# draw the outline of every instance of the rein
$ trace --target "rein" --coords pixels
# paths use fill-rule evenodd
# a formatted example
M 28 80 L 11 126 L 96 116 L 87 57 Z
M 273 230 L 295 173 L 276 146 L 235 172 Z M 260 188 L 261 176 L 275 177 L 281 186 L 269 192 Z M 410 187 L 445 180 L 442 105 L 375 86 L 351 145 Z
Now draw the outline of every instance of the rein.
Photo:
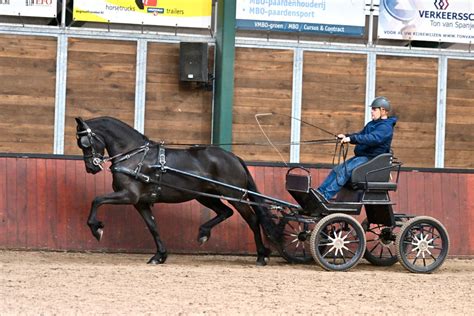
M 208 147 L 231 146 L 269 146 L 269 143 L 246 142 L 240 143 L 214 143 L 210 144 L 210 143 L 206 144 L 184 143 L 166 143 L 167 146 L 176 146 L 199 147 Z M 337 142 L 337 139 L 331 138 L 329 139 L 317 139 L 305 141 L 296 142 L 274 143 L 274 145 L 283 146 L 287 146 L 303 144 L 316 144 L 333 143 Z
M 255 118 L 262 132 L 269 143 L 243 142 L 245 143 L 224 143 L 202 144 L 178 143 L 166 143 L 167 146 L 209 147 L 230 146 L 269 146 L 269 144 L 278 152 L 283 162 L 287 165 L 276 146 L 290 146 L 302 144 L 327 144 L 336 143 L 333 159 L 333 166 L 337 155 L 339 165 L 341 158 L 345 162 L 349 146 L 344 144 L 340 144 L 336 134 L 315 125 L 294 117 L 284 114 L 272 112 L 256 114 Z M 318 129 L 334 137 L 323 139 L 314 139 L 305 141 L 278 143 L 272 143 L 264 131 L 258 119 L 259 116 L 268 116 L 271 115 L 278 115 L 288 117 L 299 121 L 310 126 Z M 81 145 L 85 148 L 91 147 L 91 155 L 83 155 L 84 159 L 92 158 L 92 163 L 104 170 L 103 164 L 112 161 L 112 165 L 125 161 L 138 154 L 144 153 L 135 171 L 139 173 L 143 165 L 144 160 L 151 147 L 165 145 L 164 140 L 159 144 L 150 145 L 149 141 L 143 145 L 123 153 L 119 153 L 113 156 L 104 156 L 97 152 L 94 146 L 94 139 L 106 146 L 105 141 L 95 133 L 92 130 L 85 121 L 81 121 L 86 129 L 76 133 L 76 137 L 80 140 Z

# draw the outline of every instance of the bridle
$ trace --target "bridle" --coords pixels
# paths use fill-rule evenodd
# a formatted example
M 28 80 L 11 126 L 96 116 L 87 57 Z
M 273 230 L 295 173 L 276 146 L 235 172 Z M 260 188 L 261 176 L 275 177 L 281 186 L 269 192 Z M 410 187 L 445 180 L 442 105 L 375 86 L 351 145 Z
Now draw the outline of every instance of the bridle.
M 144 160 L 147 154 L 150 149 L 150 145 L 148 141 L 143 145 L 139 147 L 124 153 L 120 153 L 111 157 L 106 157 L 101 154 L 97 152 L 94 146 L 95 141 L 101 142 L 106 147 L 105 141 L 95 133 L 92 130 L 83 120 L 82 123 L 86 130 L 76 132 L 76 136 L 80 143 L 82 148 L 91 148 L 91 154 L 89 155 L 83 154 L 84 161 L 85 160 L 92 158 L 92 164 L 99 167 L 103 171 L 103 164 L 109 161 L 113 161 L 112 164 L 116 164 L 123 161 L 127 160 L 136 155 L 143 152 L 143 155 L 137 167 L 138 171 L 140 171 Z
M 76 132 L 76 136 L 80 143 L 82 148 L 91 148 L 91 154 L 89 155 L 83 154 L 84 161 L 85 160 L 92 158 L 93 165 L 100 167 L 101 171 L 103 168 L 102 164 L 103 164 L 111 158 L 106 158 L 101 154 L 97 152 L 94 145 L 95 141 L 102 143 L 105 147 L 105 142 L 98 135 L 94 133 L 88 125 L 83 121 L 82 123 L 85 128 L 85 130 L 80 131 Z

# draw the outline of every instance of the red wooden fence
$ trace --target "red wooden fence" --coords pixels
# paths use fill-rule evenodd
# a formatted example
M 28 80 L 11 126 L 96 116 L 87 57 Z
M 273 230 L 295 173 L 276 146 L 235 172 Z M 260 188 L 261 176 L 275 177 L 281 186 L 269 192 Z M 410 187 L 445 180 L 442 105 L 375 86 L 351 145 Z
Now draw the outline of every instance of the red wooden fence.
M 86 223 L 91 201 L 95 196 L 111 191 L 111 176 L 109 172 L 102 172 L 96 175 L 86 174 L 83 162 L 78 160 L 58 159 L 0 157 L 0 249 L 29 249 L 144 252 L 154 253 L 152 238 L 139 214 L 130 206 L 101 206 L 97 217 L 105 223 L 104 235 L 100 244 L 93 238 Z M 391 197 L 397 203 L 394 210 L 410 214 L 434 216 L 442 222 L 449 232 L 451 243 L 450 256 L 474 256 L 474 173 L 403 171 L 400 176 L 399 189 Z M 254 253 L 255 249 L 253 239 L 249 229 L 238 213 L 214 229 L 211 239 L 201 247 L 196 241 L 199 225 L 214 216 L 210 211 L 196 202 L 178 204 L 156 204 L 154 210 L 161 236 L 170 252 L 191 253 L 224 253 L 243 254 Z M 267 195 L 289 201 L 293 201 L 284 188 L 284 179 L 286 168 L 276 167 L 251 166 L 250 169 L 255 178 L 260 191 Z M 321 182 L 329 170 L 312 169 L 313 186 Z

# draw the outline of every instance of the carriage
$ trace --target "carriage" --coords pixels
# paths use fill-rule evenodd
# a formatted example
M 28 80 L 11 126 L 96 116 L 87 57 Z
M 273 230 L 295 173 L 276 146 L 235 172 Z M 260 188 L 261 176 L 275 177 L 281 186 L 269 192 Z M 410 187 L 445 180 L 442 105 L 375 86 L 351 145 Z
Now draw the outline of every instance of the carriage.
M 232 210 L 221 202 L 225 199 L 242 215 L 254 233 L 258 256 L 257 264 L 265 265 L 270 251 L 263 245 L 260 234 L 260 226 L 283 258 L 290 263 L 305 263 L 314 260 L 323 268 L 330 271 L 346 271 L 356 266 L 364 258 L 376 266 L 390 266 L 399 261 L 407 270 L 417 273 L 431 273 L 440 267 L 447 257 L 449 248 L 449 236 L 442 223 L 431 217 L 394 213 L 390 193 L 397 189 L 401 163 L 396 161 L 391 154 L 382 154 L 352 170 L 350 182 L 345 185 L 335 200 L 327 200 L 312 187 L 310 170 L 298 166 L 289 169 L 286 174 L 286 189 L 297 203 L 292 203 L 259 193 L 245 164 L 241 159 L 224 150 L 207 146 L 184 149 L 172 149 L 150 140 L 124 123 L 111 118 L 103 118 L 84 121 L 77 117 L 77 131 L 78 145 L 83 151 L 87 172 L 94 173 L 101 171 L 103 162 L 112 160 L 113 186 L 115 192 L 94 199 L 88 221 L 92 233 L 99 241 L 102 236 L 104 225 L 96 219 L 97 208 L 102 204 L 133 204 L 145 221 L 155 240 L 157 252 L 148 263 L 163 263 L 166 259 L 166 249 L 160 239 L 154 218 L 150 209 L 153 203 L 178 203 L 194 199 L 215 211 L 217 216 L 200 226 L 198 240 L 204 242 L 209 238 L 211 228 L 232 215 Z M 360 216 L 363 207 L 367 216 L 361 223 L 353 216 Z M 111 157 L 104 158 L 105 148 Z
M 326 270 L 343 271 L 356 266 L 363 257 L 375 266 L 390 266 L 398 261 L 409 271 L 419 273 L 429 273 L 439 268 L 447 257 L 449 246 L 449 239 L 447 231 L 439 221 L 429 216 L 417 216 L 393 212 L 393 204 L 389 192 L 397 189 L 401 163 L 394 161 L 392 154 L 387 153 L 379 155 L 366 163 L 355 168 L 352 173 L 350 182 L 344 186 L 334 201 L 328 201 L 311 187 L 311 176 L 308 170 L 300 167 L 289 169 L 286 176 L 286 189 L 299 204 L 293 211 L 282 216 L 280 220 L 283 231 L 283 236 L 287 236 L 280 250 L 283 257 L 290 262 L 306 262 L 313 259 Z M 360 223 L 352 216 L 360 214 L 363 207 L 367 217 Z M 297 174 L 294 170 L 303 170 L 302 174 Z M 392 179 L 392 171 L 396 174 Z M 310 254 L 306 251 L 310 248 Z

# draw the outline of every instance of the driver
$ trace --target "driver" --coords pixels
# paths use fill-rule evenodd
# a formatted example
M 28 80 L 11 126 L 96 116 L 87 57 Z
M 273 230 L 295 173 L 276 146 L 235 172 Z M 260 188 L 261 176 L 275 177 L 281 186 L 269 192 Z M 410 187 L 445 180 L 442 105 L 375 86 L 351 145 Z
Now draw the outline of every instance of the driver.
M 374 99 L 370 106 L 372 119 L 360 132 L 351 134 L 339 134 L 337 138 L 341 139 L 341 143 L 347 143 L 356 144 L 354 151 L 355 156 L 349 159 L 343 163 L 335 166 L 317 190 L 326 200 L 330 199 L 340 191 L 343 186 L 347 183 L 351 176 L 353 169 L 360 165 L 381 154 L 385 153 L 389 153 L 393 136 L 394 127 L 397 121 L 397 117 L 389 117 L 388 114 L 391 109 L 391 104 L 387 98 L 381 96 Z

